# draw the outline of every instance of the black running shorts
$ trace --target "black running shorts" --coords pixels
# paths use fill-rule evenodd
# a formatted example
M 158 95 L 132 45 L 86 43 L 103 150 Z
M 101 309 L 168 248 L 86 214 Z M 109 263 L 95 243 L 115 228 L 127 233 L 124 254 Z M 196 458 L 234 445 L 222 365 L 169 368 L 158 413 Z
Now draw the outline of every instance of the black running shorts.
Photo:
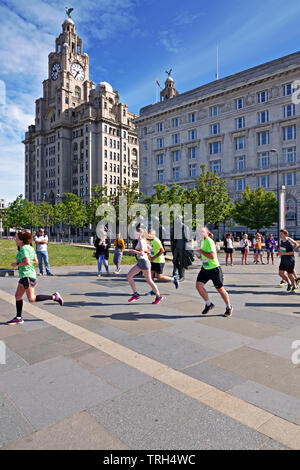
M 19 284 L 22 284 L 25 290 L 26 290 L 30 287 L 28 286 L 34 287 L 36 286 L 37 280 L 34 278 L 24 277 L 26 278 L 22 278 L 19 280 Z
M 151 271 L 152 271 L 158 274 L 162 274 L 163 272 L 164 267 L 165 263 L 159 263 L 151 262 Z
M 201 282 L 201 283 L 205 284 L 210 280 L 212 281 L 216 289 L 219 289 L 223 287 L 223 272 L 220 266 L 219 267 L 211 269 L 206 269 L 202 267 L 202 268 L 199 273 L 197 278 L 197 282 Z
M 290 274 L 292 274 L 293 273 L 295 268 L 295 264 L 288 266 L 283 265 L 285 264 L 280 263 L 279 270 L 280 271 L 284 271 Z

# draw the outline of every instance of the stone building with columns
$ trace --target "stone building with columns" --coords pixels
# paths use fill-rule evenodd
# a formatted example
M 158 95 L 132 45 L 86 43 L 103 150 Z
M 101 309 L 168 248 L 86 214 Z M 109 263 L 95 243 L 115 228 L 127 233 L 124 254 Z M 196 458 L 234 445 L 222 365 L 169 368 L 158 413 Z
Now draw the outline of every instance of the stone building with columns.
M 49 54 L 48 63 L 48 77 L 43 83 L 43 96 L 36 100 L 34 125 L 29 126 L 24 138 L 25 150 L 25 195 L 29 200 L 37 202 L 44 200 L 54 204 L 59 201 L 64 193 L 75 193 L 86 203 L 90 198 L 93 185 L 106 186 L 109 194 L 117 194 L 119 184 L 126 185 L 138 182 L 139 176 L 138 169 L 139 157 L 137 132 L 132 120 L 138 116 L 128 111 L 128 106 L 120 101 L 118 92 L 107 82 L 100 82 L 96 87 L 89 77 L 89 57 L 83 50 L 82 40 L 76 33 L 76 28 L 72 19 L 68 18 L 63 23 L 61 33 L 55 41 L 55 51 Z
M 135 121 L 138 127 L 140 143 L 140 159 L 141 191 L 150 196 L 155 190 L 156 184 L 160 183 L 168 185 L 179 184 L 188 187 L 193 186 L 195 178 L 200 174 L 202 164 L 225 179 L 231 199 L 239 198 L 247 185 L 254 189 L 260 186 L 277 193 L 277 173 L 279 173 L 279 186 L 285 185 L 286 191 L 286 226 L 292 235 L 300 238 L 300 114 L 298 97 L 300 84 L 300 51 L 289 55 L 215 81 L 183 93 L 178 93 L 175 89 L 174 79 L 168 77 L 159 103 L 143 107 L 140 111 L 140 115 Z M 230 227 L 236 233 L 244 231 L 245 227 Z

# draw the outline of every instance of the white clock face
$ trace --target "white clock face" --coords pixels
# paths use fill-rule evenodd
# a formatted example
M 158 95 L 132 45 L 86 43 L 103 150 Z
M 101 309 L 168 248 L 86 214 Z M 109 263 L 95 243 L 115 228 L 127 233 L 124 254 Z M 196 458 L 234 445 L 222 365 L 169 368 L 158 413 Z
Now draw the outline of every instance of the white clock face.
M 83 67 L 77 62 L 74 62 L 71 66 L 71 72 L 73 76 L 76 80 L 83 81 L 85 76 Z
M 52 80 L 56 81 L 58 77 L 58 73 L 61 71 L 61 67 L 59 63 L 55 63 L 52 67 L 51 72 L 51 76 Z

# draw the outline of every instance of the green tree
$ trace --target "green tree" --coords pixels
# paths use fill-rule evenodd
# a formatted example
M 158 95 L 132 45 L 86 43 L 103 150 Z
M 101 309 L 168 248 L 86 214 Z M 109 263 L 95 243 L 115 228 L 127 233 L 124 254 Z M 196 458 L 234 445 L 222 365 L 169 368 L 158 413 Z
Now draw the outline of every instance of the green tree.
M 278 217 L 277 213 L 278 207 L 278 203 L 274 193 L 271 191 L 267 191 L 260 187 L 251 191 L 250 187 L 248 185 L 242 195 L 242 199 L 235 202 L 232 213 L 232 217 L 234 221 L 241 225 L 248 227 L 252 230 L 254 229 L 258 231 L 264 227 L 268 228 L 272 226 L 272 224 L 276 222 Z
M 48 232 L 50 235 L 50 225 L 52 224 L 53 220 L 53 216 L 54 212 L 53 207 L 52 205 L 44 201 L 42 202 L 36 206 L 36 225 L 38 225 L 42 227 L 48 227 Z
M 225 181 L 220 178 L 217 174 L 206 170 L 206 165 L 201 165 L 201 174 L 199 178 L 195 180 L 195 187 L 185 191 L 184 196 L 185 203 L 192 203 L 195 210 L 196 204 L 204 204 L 204 220 L 205 224 L 218 224 L 221 222 L 230 218 L 232 210 L 232 203 L 228 193 Z
M 61 222 L 65 224 L 68 228 L 68 239 L 70 243 L 71 231 L 71 227 L 84 227 L 87 222 L 87 212 L 85 208 L 82 200 L 76 195 L 72 193 L 64 193 L 62 202 L 56 204 L 56 214 L 57 222 Z M 77 229 L 76 231 L 76 238 L 77 236 Z
M 16 200 L 9 204 L 4 213 L 3 226 L 7 228 L 13 228 L 17 230 L 22 229 L 28 228 L 32 229 L 36 224 L 36 208 L 35 204 L 31 201 L 29 201 L 20 194 L 16 199 Z
M 107 195 L 107 187 L 101 187 L 98 185 L 96 185 L 92 187 L 90 200 L 87 204 L 86 207 L 87 223 L 91 224 L 93 230 L 94 232 L 98 221 L 97 219 L 96 212 L 99 205 L 108 203 L 109 199 Z

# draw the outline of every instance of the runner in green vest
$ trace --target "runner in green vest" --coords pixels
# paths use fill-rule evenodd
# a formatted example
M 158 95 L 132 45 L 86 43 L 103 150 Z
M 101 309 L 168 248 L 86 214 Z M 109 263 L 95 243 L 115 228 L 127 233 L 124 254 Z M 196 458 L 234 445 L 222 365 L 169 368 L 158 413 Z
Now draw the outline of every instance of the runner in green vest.
M 216 247 L 211 234 L 206 226 L 201 229 L 201 235 L 202 241 L 200 249 L 198 250 L 199 256 L 203 261 L 202 267 L 197 277 L 196 288 L 206 304 L 202 314 L 206 314 L 215 306 L 209 299 L 208 294 L 204 286 L 210 279 L 226 304 L 226 309 L 224 316 L 228 317 L 232 315 L 233 307 L 231 306 L 229 296 L 223 285 L 223 273 L 217 256 Z

